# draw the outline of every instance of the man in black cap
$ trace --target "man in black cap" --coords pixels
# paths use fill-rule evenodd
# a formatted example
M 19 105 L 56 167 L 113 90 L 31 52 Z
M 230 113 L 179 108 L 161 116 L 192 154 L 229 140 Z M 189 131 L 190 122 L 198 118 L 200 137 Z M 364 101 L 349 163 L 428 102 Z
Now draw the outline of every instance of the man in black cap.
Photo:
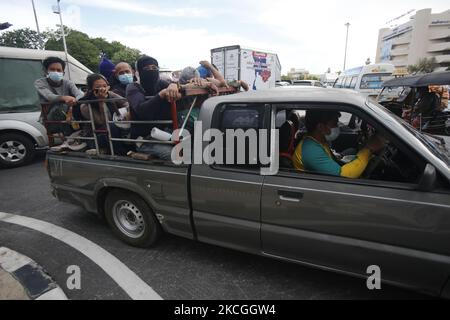
M 126 96 L 129 102 L 132 119 L 136 121 L 148 121 L 171 120 L 171 110 L 169 102 L 181 99 L 177 84 L 170 84 L 164 80 L 160 79 L 158 61 L 150 56 L 143 56 L 138 60 L 136 64 L 139 81 L 128 85 L 126 91 Z M 161 144 L 144 144 L 136 149 L 138 152 L 147 153 L 165 160 L 170 160 L 172 146 Z M 171 126 L 165 125 L 133 124 L 131 127 L 131 138 L 135 139 L 139 137 L 150 139 L 151 132 L 154 127 L 166 131 L 171 131 Z

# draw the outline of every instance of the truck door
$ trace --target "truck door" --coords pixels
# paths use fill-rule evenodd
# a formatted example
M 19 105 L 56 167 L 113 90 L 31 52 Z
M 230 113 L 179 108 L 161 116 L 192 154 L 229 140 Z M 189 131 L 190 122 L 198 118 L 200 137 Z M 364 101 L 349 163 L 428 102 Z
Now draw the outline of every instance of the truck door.
M 229 162 L 224 160 L 225 164 L 201 165 L 192 165 L 191 188 L 193 215 L 197 234 L 200 241 L 249 252 L 260 253 L 260 211 L 261 191 L 263 179 L 260 173 L 259 166 L 246 161 L 246 164 L 226 164 Z M 232 152 L 235 156 L 232 162 L 237 163 L 237 142 L 234 146 L 226 143 L 225 130 L 236 130 L 241 129 L 246 132 L 262 128 L 267 119 L 265 105 L 233 104 L 217 106 L 212 120 L 212 126 L 224 133 L 224 139 L 225 144 L 223 150 L 224 158 Z M 247 152 L 250 145 L 258 142 L 247 139 L 245 145 Z
M 450 199 L 448 186 L 439 190 L 427 192 L 417 190 L 417 182 L 401 182 L 387 180 L 353 179 L 321 175 L 310 172 L 300 172 L 290 169 L 280 169 L 278 175 L 265 177 L 262 193 L 261 208 L 261 229 L 262 249 L 265 254 L 367 277 L 367 268 L 372 265 L 380 267 L 382 280 L 409 284 L 415 288 L 438 294 L 441 287 L 447 279 L 450 271 L 450 250 L 448 246 L 450 235 L 449 215 L 450 211 Z M 418 182 L 423 172 L 417 169 Z M 410 159 L 411 171 L 415 160 Z M 417 164 L 417 168 L 423 168 L 421 164 Z M 390 140 L 394 145 L 398 141 Z

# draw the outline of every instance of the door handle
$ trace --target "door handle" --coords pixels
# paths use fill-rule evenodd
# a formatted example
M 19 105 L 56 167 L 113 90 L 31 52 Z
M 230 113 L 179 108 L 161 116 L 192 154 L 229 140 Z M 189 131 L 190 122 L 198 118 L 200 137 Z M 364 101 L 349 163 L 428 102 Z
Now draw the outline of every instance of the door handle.
M 302 198 L 303 200 L 303 193 L 298 192 L 286 191 L 282 190 L 278 190 L 278 193 L 279 199 L 283 201 L 294 202 L 298 203 Z

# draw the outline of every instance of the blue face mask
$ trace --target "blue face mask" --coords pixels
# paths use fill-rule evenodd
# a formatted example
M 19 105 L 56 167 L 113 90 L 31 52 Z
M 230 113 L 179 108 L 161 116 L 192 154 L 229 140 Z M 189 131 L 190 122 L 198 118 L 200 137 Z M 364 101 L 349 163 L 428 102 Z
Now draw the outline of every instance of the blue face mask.
M 133 75 L 131 74 L 123 74 L 118 76 L 118 80 L 122 83 L 121 84 L 125 85 L 133 83 Z
M 61 72 L 53 72 L 53 71 L 48 73 L 48 78 L 52 80 L 54 82 L 60 82 L 63 78 L 63 73 Z
M 338 127 L 334 128 L 331 128 L 331 132 L 330 134 L 325 136 L 325 137 L 328 142 L 332 142 L 336 140 L 339 137 L 340 133 L 340 128 Z

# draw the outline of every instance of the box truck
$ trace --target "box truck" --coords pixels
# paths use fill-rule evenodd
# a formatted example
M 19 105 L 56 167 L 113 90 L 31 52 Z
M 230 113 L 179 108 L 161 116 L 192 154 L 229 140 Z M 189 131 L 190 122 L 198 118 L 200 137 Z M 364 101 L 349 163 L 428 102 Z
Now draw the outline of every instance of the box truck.
M 281 80 L 281 65 L 279 60 L 277 54 L 265 51 L 260 51 L 237 45 L 217 48 L 211 50 L 211 61 L 224 76 L 227 81 L 240 80 L 247 82 L 252 90 L 260 90 L 276 87 L 276 81 Z

